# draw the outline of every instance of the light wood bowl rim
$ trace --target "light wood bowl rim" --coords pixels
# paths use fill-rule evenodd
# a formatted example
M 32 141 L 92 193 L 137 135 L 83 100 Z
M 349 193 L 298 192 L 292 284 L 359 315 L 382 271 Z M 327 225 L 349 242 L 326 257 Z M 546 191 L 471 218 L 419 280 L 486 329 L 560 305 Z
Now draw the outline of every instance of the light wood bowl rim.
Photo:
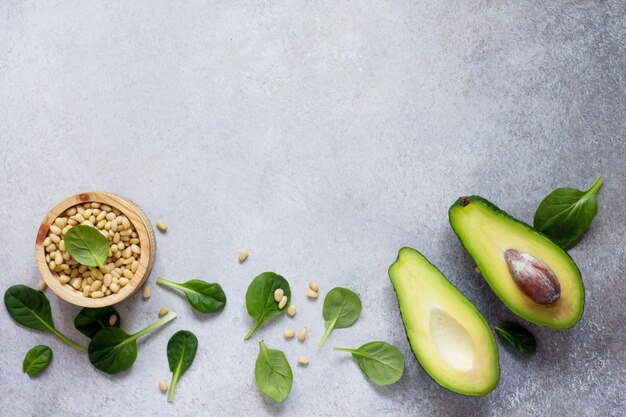
M 154 258 L 155 250 L 154 232 L 148 219 L 142 211 L 131 201 L 119 195 L 103 192 L 85 192 L 68 197 L 57 204 L 47 213 L 39 228 L 35 244 L 35 256 L 38 269 L 41 276 L 49 288 L 63 300 L 75 305 L 83 307 L 95 308 L 109 306 L 120 302 L 132 295 L 143 283 L 150 274 Z M 117 209 L 129 219 L 137 232 L 140 241 L 141 253 L 138 261 L 139 265 L 137 271 L 127 285 L 121 288 L 118 293 L 97 299 L 86 297 L 79 291 L 65 287 L 58 279 L 58 275 L 50 270 L 45 259 L 45 250 L 43 243 L 54 220 L 71 207 L 88 202 L 97 202 L 108 205 Z

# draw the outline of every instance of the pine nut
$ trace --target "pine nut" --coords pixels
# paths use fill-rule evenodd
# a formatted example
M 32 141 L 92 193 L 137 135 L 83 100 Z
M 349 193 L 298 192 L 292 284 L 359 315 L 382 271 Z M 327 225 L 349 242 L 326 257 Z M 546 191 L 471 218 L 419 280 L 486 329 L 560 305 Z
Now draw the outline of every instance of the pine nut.
M 283 333 L 283 334 L 286 339 L 290 339 L 294 337 L 295 335 L 295 330 L 291 329 L 285 329 Z
M 274 298 L 276 302 L 280 302 L 282 299 L 284 294 L 284 290 L 280 288 L 279 288 L 275 290 L 274 294 Z
M 291 304 L 288 308 L 287 312 L 290 317 L 291 317 L 295 316 L 296 312 L 296 306 L 293 304 Z
M 103 284 L 108 287 L 110 287 L 112 283 L 112 275 L 108 274 L 105 274 L 103 278 Z
M 91 290 L 94 291 L 99 290 L 102 284 L 102 281 L 96 280 L 91 285 Z
M 279 309 L 282 310 L 286 305 L 288 301 L 288 297 L 287 296 L 283 296 L 278 305 Z
M 309 364 L 309 359 L 307 356 L 301 355 L 298 358 L 298 364 L 305 366 Z
M 63 257 L 60 251 L 57 251 L 55 255 L 55 256 L 54 260 L 57 265 L 59 265 L 63 263 Z
M 85 297 L 88 297 L 91 289 L 90 285 L 85 285 L 82 290 Z
M 135 244 L 130 245 L 132 253 L 136 254 L 140 254 L 141 252 L 141 250 L 139 246 Z
M 59 276 L 59 281 L 62 283 L 60 284 L 65 284 L 69 283 L 70 279 L 71 278 L 67 275 L 63 274 Z
M 43 242 L 43 246 L 46 247 L 50 245 L 52 243 L 51 238 L 50 236 L 49 236 L 45 238 Z
M 117 293 L 118 292 L 120 288 L 119 284 L 114 282 L 114 283 L 111 284 L 109 288 L 113 293 Z
M 45 250 L 47 252 L 51 252 L 55 250 L 56 250 L 56 245 L 53 243 L 52 243 L 46 247 Z
M 48 265 L 50 270 L 54 271 L 56 269 L 56 265 L 57 266 L 55 261 L 53 260 L 48 263 Z
M 168 388 L 167 382 L 164 380 L 160 380 L 159 383 L 159 388 L 163 393 L 167 392 Z
M 76 226 L 78 223 L 75 219 L 71 218 L 69 219 L 68 220 L 68 226 Z M 65 228 L 64 229 L 65 231 Z
M 77 222 L 82 224 L 86 219 L 85 219 L 81 213 L 77 213 L 74 217 L 74 220 L 78 221 Z
M 131 279 L 133 278 L 133 273 L 128 269 L 124 269 L 123 274 L 124 277 L 130 280 Z
M 306 339 L 307 333 L 307 328 L 305 327 L 303 327 L 298 334 L 298 340 L 302 342 L 303 341 Z
M 79 277 L 75 278 L 70 281 L 70 285 L 76 290 L 81 289 L 83 279 Z
M 246 249 L 242 249 L 239 253 L 239 262 L 241 263 L 245 261 L 248 258 L 249 254 L 248 250 Z
M 41 280 L 40 280 L 37 285 L 37 290 L 42 291 L 44 291 L 46 287 L 46 285 L 45 281 Z
M 57 244 L 61 241 L 61 237 L 58 235 L 53 234 L 49 236 L 50 240 L 54 243 Z
M 100 209 L 106 212 L 110 212 L 111 211 L 111 207 L 110 206 L 105 204 L 101 204 Z
M 319 288 L 318 283 L 315 281 L 311 281 L 309 286 L 312 291 L 318 292 Z
M 90 296 L 95 299 L 96 298 L 100 298 L 104 297 L 104 293 L 101 291 L 93 291 L 95 292 L 91 292 Z
M 318 293 L 315 291 L 311 289 L 310 289 L 306 291 L 306 296 L 311 299 L 317 299 L 318 297 Z
M 122 226 L 124 230 L 130 229 L 131 225 L 131 224 L 128 218 L 124 217 L 122 217 Z
M 169 312 L 169 308 L 166 306 L 164 306 L 160 308 L 159 313 L 159 317 L 163 317 L 164 316 Z
M 133 274 L 135 274 L 138 268 L 139 264 L 139 262 L 135 260 L 131 263 L 131 265 L 130 269 Z
M 56 235 L 60 235 L 62 231 L 62 229 L 55 225 L 51 225 L 50 228 L 50 232 L 51 232 Z
M 143 298 L 146 299 L 150 298 L 152 293 L 151 287 L 147 284 L 144 287 L 142 294 Z
M 110 212 L 105 215 L 107 216 L 105 216 L 108 221 L 111 221 L 115 219 L 116 217 L 115 213 L 111 212 Z
M 98 269 L 94 267 L 92 268 L 91 269 L 91 275 L 95 278 L 99 280 L 101 280 L 103 279 L 103 275 L 101 271 Z
M 70 207 L 72 208 L 67 209 L 65 213 L 67 216 L 71 216 L 75 215 L 77 211 L 75 207 Z
M 167 231 L 168 227 L 166 223 L 162 220 L 158 220 L 156 223 L 157 229 L 164 233 Z

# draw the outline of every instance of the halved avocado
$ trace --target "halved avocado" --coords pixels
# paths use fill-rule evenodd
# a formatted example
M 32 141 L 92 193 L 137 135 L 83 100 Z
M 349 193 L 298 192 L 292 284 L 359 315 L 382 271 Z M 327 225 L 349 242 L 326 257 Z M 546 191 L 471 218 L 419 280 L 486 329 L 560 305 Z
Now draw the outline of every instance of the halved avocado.
M 394 287 L 406 333 L 414 355 L 422 367 L 434 381 L 443 387 L 456 393 L 472 396 L 486 395 L 498 385 L 500 374 L 498 352 L 493 334 L 488 324 L 472 303 L 455 287 L 446 279 L 444 275 L 419 252 L 414 249 L 406 247 L 400 250 L 397 259 L 389 269 L 389 275 Z
M 579 270 L 569 255 L 547 237 L 528 225 L 514 218 L 480 196 L 471 196 L 458 199 L 449 211 L 449 222 L 465 248 L 475 261 L 482 275 L 495 293 L 511 311 L 530 322 L 547 327 L 561 329 L 573 327 L 581 318 L 584 306 L 584 288 Z M 542 278 L 543 282 L 530 282 L 522 286 L 514 274 L 524 268 Z M 518 264 L 511 262 L 511 254 L 523 261 L 527 259 L 534 263 Z M 546 296 L 544 300 L 537 297 L 533 300 L 532 291 L 543 292 Z

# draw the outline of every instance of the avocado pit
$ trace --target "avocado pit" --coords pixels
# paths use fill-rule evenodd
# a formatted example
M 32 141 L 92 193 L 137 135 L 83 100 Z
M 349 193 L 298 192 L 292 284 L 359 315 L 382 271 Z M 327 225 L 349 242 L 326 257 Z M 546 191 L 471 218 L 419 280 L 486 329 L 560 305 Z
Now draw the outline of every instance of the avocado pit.
M 542 261 L 527 253 L 514 249 L 509 249 L 504 252 L 504 258 L 506 262 L 512 278 L 523 293 L 535 303 L 544 305 L 556 302 L 560 297 L 560 284 L 558 279 L 552 270 Z

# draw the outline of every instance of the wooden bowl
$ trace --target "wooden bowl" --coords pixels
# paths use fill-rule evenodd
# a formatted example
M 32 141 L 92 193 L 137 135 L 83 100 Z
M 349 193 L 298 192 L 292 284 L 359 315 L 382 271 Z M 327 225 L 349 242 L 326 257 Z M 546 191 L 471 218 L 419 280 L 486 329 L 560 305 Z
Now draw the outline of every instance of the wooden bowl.
M 153 228 L 150 222 L 143 212 L 133 203 L 129 200 L 114 194 L 98 192 L 88 192 L 75 195 L 60 202 L 47 213 L 39 229 L 35 243 L 36 261 L 39 272 L 49 288 L 65 301 L 79 306 L 93 308 L 108 306 L 115 304 L 125 299 L 135 292 L 149 276 L 153 263 L 156 245 Z M 55 219 L 71 207 L 88 202 L 98 202 L 116 208 L 130 220 L 138 235 L 141 252 L 138 262 L 138 268 L 132 279 L 116 293 L 97 299 L 84 296 L 82 292 L 69 288 L 59 281 L 57 273 L 50 270 L 45 258 L 45 248 L 43 244 Z

